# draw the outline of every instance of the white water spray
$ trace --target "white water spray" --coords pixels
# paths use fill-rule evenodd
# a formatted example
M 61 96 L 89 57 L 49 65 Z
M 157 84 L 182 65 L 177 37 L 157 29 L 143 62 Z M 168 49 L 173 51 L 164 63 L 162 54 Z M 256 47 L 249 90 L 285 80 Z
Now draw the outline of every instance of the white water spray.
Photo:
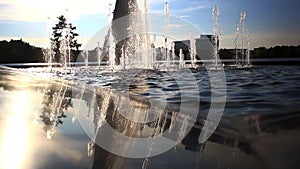
M 217 70 L 218 66 L 218 46 L 220 34 L 220 29 L 219 20 L 220 10 L 218 6 L 216 5 L 213 10 L 213 14 L 212 12 L 214 23 L 213 33 L 214 37 L 214 51 L 215 67 Z

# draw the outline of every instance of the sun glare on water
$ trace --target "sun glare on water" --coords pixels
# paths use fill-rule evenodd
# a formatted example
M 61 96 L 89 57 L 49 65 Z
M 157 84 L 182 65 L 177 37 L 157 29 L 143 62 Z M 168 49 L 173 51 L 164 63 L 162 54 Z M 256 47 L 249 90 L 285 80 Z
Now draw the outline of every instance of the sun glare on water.
M 13 98 L 11 106 L 10 105 L 11 111 L 5 113 L 9 114 L 5 124 L 2 124 L 4 131 L 1 142 L 2 142 L 1 149 L 1 169 L 17 169 L 22 168 L 25 161 L 25 155 L 29 138 L 28 130 L 28 126 L 26 123 L 26 117 L 30 106 L 28 101 L 29 93 L 21 91 L 23 92 L 17 92 L 13 94 Z

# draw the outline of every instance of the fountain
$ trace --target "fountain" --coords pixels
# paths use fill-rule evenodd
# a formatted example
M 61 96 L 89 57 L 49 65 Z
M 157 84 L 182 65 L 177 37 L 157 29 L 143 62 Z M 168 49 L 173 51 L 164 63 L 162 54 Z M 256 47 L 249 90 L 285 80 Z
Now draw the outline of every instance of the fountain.
M 65 29 L 63 29 L 61 33 L 63 38 L 62 39 L 60 42 L 60 49 L 59 49 L 62 56 L 61 61 L 63 64 L 64 69 L 67 69 L 67 67 L 70 67 L 71 57 L 71 49 L 70 45 L 71 37 L 71 29 L 70 24 L 67 24 Z
M 214 41 L 214 45 L 213 43 L 214 49 L 214 56 L 215 62 L 214 60 L 215 64 L 215 69 L 218 69 L 218 57 L 219 59 L 218 52 L 220 32 L 220 28 L 219 21 L 220 10 L 218 6 L 216 4 L 213 10 L 212 17 L 213 15 L 214 25 L 213 29 Z
M 235 51 L 235 67 L 240 68 L 251 67 L 250 58 L 250 30 L 249 28 L 245 29 L 246 13 L 245 11 L 242 11 L 240 15 L 240 23 L 236 23 L 235 26 L 235 33 L 233 43 L 234 41 Z
M 237 22 L 235 25 L 235 37 L 234 41 L 235 51 L 235 66 L 238 66 L 238 47 L 239 33 L 239 25 Z
M 98 67 L 99 71 L 101 67 L 101 55 L 102 51 L 100 47 L 100 42 L 96 43 L 98 44 L 96 49 L 97 55 Z
M 180 57 L 179 68 L 184 68 L 185 66 L 184 55 L 182 49 L 180 49 L 179 56 Z
M 118 68 L 124 68 L 124 63 L 130 64 L 125 67 L 128 68 L 146 68 L 153 69 L 153 61 L 150 42 L 149 28 L 148 17 L 148 0 L 139 1 L 131 0 L 126 1 L 117 1 L 115 10 L 114 11 L 113 21 L 115 21 L 121 18 L 125 19 L 122 22 L 117 24 L 113 22 L 111 26 L 112 34 L 116 43 L 115 48 L 115 66 L 118 70 Z M 121 63 L 121 58 L 126 56 L 126 58 L 122 59 Z M 137 33 L 138 29 L 141 33 Z M 132 34 L 134 36 L 128 36 Z M 122 25 L 122 27 L 119 26 Z
M 186 63 L 183 56 L 180 61 L 179 48 L 175 50 L 175 40 L 180 40 L 183 38 L 177 39 L 178 32 L 174 33 L 174 28 L 170 29 L 169 24 L 176 24 L 177 21 L 170 15 L 168 2 L 164 3 L 164 11 L 162 16 L 159 16 L 165 20 L 160 22 L 160 28 L 156 28 L 155 22 L 153 22 L 154 18 L 149 18 L 148 9 L 148 0 L 138 1 L 134 0 L 120 1 L 118 0 L 113 13 L 111 10 L 111 4 L 109 4 L 110 11 L 107 18 L 112 19 L 112 23 L 108 27 L 106 34 L 105 39 L 97 39 L 95 46 L 91 46 L 88 48 L 96 48 L 96 56 L 98 59 L 98 67 L 100 67 L 101 60 L 108 60 L 107 67 L 114 71 L 137 68 L 148 69 L 164 69 L 172 72 L 176 68 L 184 68 Z M 189 42 L 185 42 L 189 47 L 190 68 L 198 68 L 198 58 L 211 56 L 206 54 L 198 55 L 198 39 L 196 39 L 198 30 L 192 28 L 189 30 L 175 30 L 178 31 L 184 31 L 185 38 L 188 32 L 191 32 Z M 218 47 L 220 34 L 219 17 L 219 7 L 215 6 L 213 10 L 214 28 L 214 33 L 212 38 L 207 38 L 205 43 L 202 38 L 202 43 L 212 44 L 214 49 L 213 60 L 215 69 L 217 69 L 219 63 L 218 56 Z M 157 41 L 155 36 L 149 34 L 157 29 L 161 32 Z M 99 42 L 104 42 L 101 49 Z M 103 70 L 106 70 L 105 66 L 103 61 Z M 210 61 L 211 62 L 212 58 L 204 58 Z M 188 53 L 185 48 L 183 53 Z M 175 36 L 171 36 L 168 34 L 175 34 Z M 149 17 L 153 17 L 151 13 Z M 95 56 L 88 56 L 92 58 Z M 160 59 L 160 53 L 162 57 Z
M 197 54 L 196 49 L 196 40 L 193 34 L 191 32 L 190 47 L 190 51 L 191 65 L 192 68 L 196 68 L 196 52 Z
M 242 58 L 241 65 L 243 67 L 251 67 L 250 58 L 250 30 L 248 27 L 246 30 L 245 26 L 246 16 L 246 12 L 244 11 L 241 12 L 240 24 L 242 27 L 240 32 L 241 40 L 241 60 Z
M 245 52 L 244 45 L 245 41 L 244 43 L 245 39 L 244 35 L 245 33 L 245 26 L 246 12 L 244 11 L 241 12 L 240 22 L 242 27 L 241 32 L 241 53 L 242 61 L 241 65 L 243 66 L 245 63 Z
M 112 23 L 100 33 L 100 39 L 91 39 L 87 44 L 81 55 L 80 59 L 84 59 L 85 68 L 72 67 L 73 73 L 58 77 L 72 81 L 72 94 L 75 98 L 73 102 L 75 113 L 72 119 L 73 124 L 78 119 L 90 139 L 87 145 L 88 154 L 89 158 L 95 153 L 96 145 L 112 153 L 120 156 L 134 158 L 145 158 L 142 168 L 146 168 L 150 157 L 167 151 L 182 141 L 194 123 L 199 110 L 200 97 L 196 77 L 187 67 L 184 54 L 188 53 L 186 49 L 175 49 L 175 40 L 180 40 L 191 32 L 189 46 L 190 44 L 190 58 L 191 68 L 197 68 L 197 30 L 187 24 L 178 30 L 184 33 L 179 37 L 169 25 L 176 23 L 169 14 L 169 3 L 164 4 L 165 12 L 160 16 L 162 20 L 158 34 L 160 39 L 156 40 L 156 36 L 150 35 L 153 20 L 158 18 L 153 17 L 149 19 L 147 0 L 138 1 L 134 0 L 117 0 Z M 205 131 L 214 128 L 215 120 L 222 115 L 217 109 L 222 106 L 222 91 L 214 95 L 214 91 L 219 84 L 225 82 L 218 75 L 222 75 L 222 71 L 213 71 L 213 78 L 219 78 L 211 83 L 214 87 L 211 92 L 213 97 L 218 97 L 218 107 L 211 111 L 207 121 L 203 120 Z M 215 65 L 214 70 L 218 69 L 218 58 L 219 25 L 218 21 L 219 11 L 217 5 L 213 11 L 215 23 L 214 28 L 214 55 Z M 68 45 L 68 38 L 63 42 L 64 54 L 65 68 L 70 51 Z M 95 71 L 89 62 L 95 56 L 97 60 L 97 67 L 99 71 Z M 199 143 L 211 135 L 211 131 L 206 131 L 199 138 Z M 109 139 L 104 146 L 99 138 Z M 165 143 L 166 141 L 172 143 L 161 147 L 159 143 Z M 206 38 L 206 43 L 211 45 L 211 39 Z M 115 132 L 107 131 L 111 125 Z M 108 17 L 112 17 L 110 9 Z M 69 34 L 68 30 L 63 34 Z M 56 105 L 61 105 L 60 101 Z M 136 146 L 133 150 L 132 145 Z M 177 60 L 176 54 L 179 56 Z
M 172 49 L 171 47 L 172 55 L 172 63 L 174 66 L 175 62 L 175 56 L 176 58 L 175 51 L 175 44 L 176 43 L 172 42 Z
M 60 49 L 59 49 L 62 56 L 61 61 L 63 64 L 63 66 L 66 70 L 67 66 L 67 61 L 68 55 L 67 50 L 68 52 L 67 47 L 67 42 L 68 44 L 67 39 L 68 38 L 64 38 L 60 43 Z M 64 37 L 68 36 L 67 35 L 66 30 L 63 30 L 62 35 Z
M 170 67 L 170 56 L 168 48 L 168 32 L 169 16 L 169 6 L 168 2 L 165 2 L 164 8 L 165 20 L 165 28 L 164 28 L 165 30 L 164 34 L 165 42 L 164 46 L 165 48 L 165 52 L 166 68 L 169 69 Z
M 164 3 L 164 24 L 162 34 L 159 35 L 165 40 L 160 39 L 160 42 L 156 42 L 156 37 L 152 36 L 149 32 L 153 31 L 151 19 L 148 18 L 148 0 L 143 0 L 139 1 L 135 0 L 127 0 L 125 1 L 117 0 L 114 12 L 111 4 L 109 1 L 109 8 L 108 19 L 113 21 L 109 26 L 109 28 L 106 33 L 105 39 L 98 40 L 97 38 L 95 46 L 89 46 L 89 49 L 86 48 L 81 54 L 81 59 L 87 69 L 89 66 L 89 61 L 97 57 L 98 69 L 100 69 L 102 60 L 103 71 L 108 69 L 115 71 L 134 68 L 159 69 L 173 70 L 171 68 L 184 68 L 186 62 L 182 52 L 180 56 L 179 49 L 175 49 L 175 43 L 170 40 L 177 39 L 167 34 L 172 34 L 174 30 L 169 28 L 170 22 L 170 18 L 173 19 L 170 15 L 169 6 L 168 2 Z M 214 49 L 213 53 L 213 61 L 215 69 L 218 69 L 218 56 L 220 33 L 219 17 L 220 11 L 219 7 L 216 5 L 213 10 L 213 17 L 214 23 L 212 43 Z M 197 58 L 206 57 L 198 54 L 198 39 L 196 39 L 198 30 L 189 30 L 191 32 L 189 42 L 187 42 L 190 47 L 189 58 L 190 58 L 191 68 L 197 68 L 199 67 Z M 66 38 L 61 41 L 61 46 L 63 65 L 65 68 L 70 66 L 71 58 L 71 49 L 69 44 L 70 38 L 70 25 L 62 33 Z M 159 48 L 161 51 L 155 48 L 157 44 L 162 45 L 162 42 L 164 47 Z M 95 52 L 89 52 L 90 48 L 95 49 Z M 158 60 L 160 53 L 162 53 L 162 58 Z M 101 47 L 100 42 L 104 42 Z M 236 51 L 236 61 L 238 56 Z M 184 53 L 188 53 L 185 49 Z M 211 58 L 204 58 L 207 59 L 212 60 Z M 237 42 L 238 37 L 236 37 Z M 175 50 L 177 51 L 175 55 Z
M 84 59 L 85 63 L 85 66 L 87 70 L 89 66 L 89 51 L 86 49 L 83 54 Z
M 48 63 L 48 67 L 49 67 L 51 71 L 52 65 L 52 59 L 53 55 L 52 57 L 53 52 L 51 47 L 51 43 L 50 39 L 51 35 L 51 19 L 49 16 L 47 19 L 47 24 L 46 31 L 48 34 L 47 36 L 49 37 L 47 41 L 48 47 L 49 48 L 44 49 L 43 52 L 44 58 L 46 63 Z
M 246 60 L 247 66 L 250 66 L 251 62 L 250 64 L 250 29 L 248 29 L 250 28 L 246 29 L 246 35 L 247 33 L 246 40 L 247 45 L 246 56 Z

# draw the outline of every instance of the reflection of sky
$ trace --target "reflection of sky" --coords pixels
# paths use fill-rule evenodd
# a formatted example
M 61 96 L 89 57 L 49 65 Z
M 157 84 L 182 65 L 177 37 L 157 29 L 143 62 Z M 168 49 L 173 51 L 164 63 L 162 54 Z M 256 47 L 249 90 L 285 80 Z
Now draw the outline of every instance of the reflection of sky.
M 74 125 L 71 122 L 71 118 L 64 121 L 64 125 L 56 128 L 56 132 L 51 140 L 46 140 L 46 134 L 42 129 L 44 125 L 40 123 L 33 123 L 35 113 L 39 111 L 41 105 L 43 95 L 28 91 L 17 91 L 9 92 L 0 90 L 1 101 L 0 108 L 0 119 L 1 124 L 0 135 L 0 147 L 1 169 L 17 169 L 22 168 L 26 169 L 37 168 L 44 168 L 45 166 L 53 168 L 69 168 L 81 166 L 81 168 L 86 168 L 93 163 L 86 158 L 86 145 L 88 141 L 78 123 Z M 71 114 L 67 115 L 71 117 Z

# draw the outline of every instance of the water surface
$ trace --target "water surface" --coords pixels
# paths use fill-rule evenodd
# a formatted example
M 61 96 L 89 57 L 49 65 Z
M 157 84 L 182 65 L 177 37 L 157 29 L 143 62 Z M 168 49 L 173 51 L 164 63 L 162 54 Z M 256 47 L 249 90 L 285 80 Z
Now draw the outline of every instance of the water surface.
M 295 168 L 299 165 L 300 147 L 299 127 L 300 115 L 300 66 L 262 66 L 241 70 L 229 69 L 225 71 L 227 84 L 227 90 L 226 103 L 222 119 L 218 127 L 211 137 L 203 144 L 197 142 L 210 106 L 211 98 L 211 88 L 207 73 L 204 69 L 193 71 L 194 80 L 187 78 L 188 71 L 169 72 L 143 71 L 133 75 L 129 73 L 93 72 L 79 69 L 66 74 L 57 71 L 53 73 L 46 73 L 45 68 L 23 69 L 14 69 L 0 68 L 0 148 L 1 168 L 5 169 L 60 168 L 80 168 L 84 169 L 97 168 L 118 168 L 122 169 L 143 168 L 155 169 L 164 168 L 279 168 Z M 112 143 L 119 141 L 115 138 L 102 137 L 101 128 L 104 124 L 109 124 L 117 131 L 133 138 L 148 138 L 171 128 L 179 130 L 176 140 L 186 135 L 179 144 L 165 153 L 149 158 L 125 158 L 109 152 L 94 143 L 98 140 L 106 140 Z M 133 111 L 133 113 L 149 113 L 149 108 L 154 103 L 149 99 L 164 99 L 167 103 L 166 108 L 155 104 L 155 112 L 159 114 L 157 121 L 146 123 L 136 123 L 122 117 L 122 111 Z M 184 101 L 193 104 L 200 104 L 199 112 L 191 130 L 185 132 L 183 125 L 191 120 L 186 112 L 179 112 L 179 107 Z M 136 109 L 130 110 L 123 103 L 127 103 L 128 99 L 122 95 L 126 91 L 130 92 L 129 103 Z M 172 124 L 174 116 L 179 119 L 179 123 Z M 134 80 L 129 83 L 127 79 L 132 75 Z

